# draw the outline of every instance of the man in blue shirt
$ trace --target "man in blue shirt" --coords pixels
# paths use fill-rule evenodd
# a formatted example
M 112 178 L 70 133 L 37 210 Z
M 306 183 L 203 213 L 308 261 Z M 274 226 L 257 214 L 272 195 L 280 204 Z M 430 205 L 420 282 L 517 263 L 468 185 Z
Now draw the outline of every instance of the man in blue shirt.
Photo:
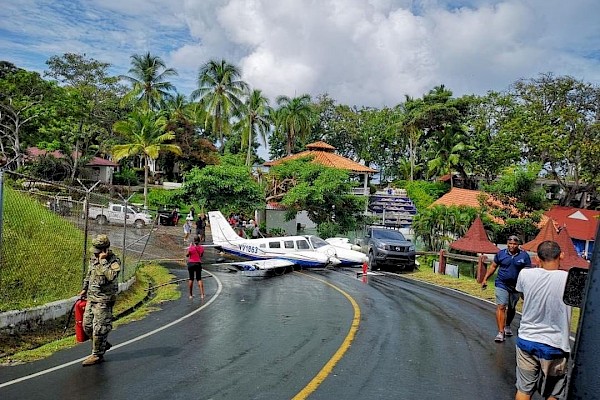
M 522 269 L 531 267 L 531 261 L 529 255 L 524 251 L 519 248 L 521 241 L 519 237 L 512 235 L 508 237 L 507 248 L 502 250 L 497 253 L 491 265 L 487 270 L 482 282 L 482 289 L 487 288 L 487 280 L 498 268 L 498 273 L 495 280 L 496 310 L 496 320 L 498 328 L 498 333 L 495 338 L 495 342 L 500 343 L 504 342 L 506 336 L 513 336 L 511 324 L 516 312 L 516 305 L 519 298 L 519 294 L 516 289 L 517 278 Z

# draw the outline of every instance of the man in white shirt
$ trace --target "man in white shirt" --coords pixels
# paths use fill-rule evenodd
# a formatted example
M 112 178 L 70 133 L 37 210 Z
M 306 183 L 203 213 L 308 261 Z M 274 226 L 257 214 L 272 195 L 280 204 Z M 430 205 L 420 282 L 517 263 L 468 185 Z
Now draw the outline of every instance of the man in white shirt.
M 553 241 L 544 241 L 538 246 L 537 253 L 542 268 L 523 269 L 518 276 L 516 290 L 523 294 L 524 301 L 516 348 L 517 367 L 516 400 L 529 400 L 537 389 L 545 399 L 565 399 L 570 346 L 569 337 L 570 333 L 571 307 L 566 305 L 562 300 L 568 273 L 559 269 L 560 259 L 564 257 L 558 244 Z

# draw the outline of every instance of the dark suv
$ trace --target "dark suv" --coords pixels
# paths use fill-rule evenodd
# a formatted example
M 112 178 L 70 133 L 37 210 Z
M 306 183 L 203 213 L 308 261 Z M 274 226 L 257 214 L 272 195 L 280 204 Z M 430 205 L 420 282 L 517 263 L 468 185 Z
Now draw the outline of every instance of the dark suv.
M 407 271 L 413 271 L 415 267 L 415 258 L 416 254 L 414 244 L 405 238 L 405 236 L 399 230 L 380 226 L 371 226 L 367 227 L 365 236 L 362 247 L 369 257 L 369 265 L 372 271 L 386 267 L 396 270 Z

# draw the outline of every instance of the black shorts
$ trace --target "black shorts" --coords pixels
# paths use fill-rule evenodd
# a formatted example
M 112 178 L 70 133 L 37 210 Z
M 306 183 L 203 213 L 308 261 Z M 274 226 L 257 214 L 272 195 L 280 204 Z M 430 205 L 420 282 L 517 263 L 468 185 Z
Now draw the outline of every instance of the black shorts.
M 197 281 L 203 280 L 202 279 L 201 275 L 202 269 L 202 263 L 198 262 L 187 262 L 187 267 L 189 275 L 189 280 L 194 281 L 194 276 Z

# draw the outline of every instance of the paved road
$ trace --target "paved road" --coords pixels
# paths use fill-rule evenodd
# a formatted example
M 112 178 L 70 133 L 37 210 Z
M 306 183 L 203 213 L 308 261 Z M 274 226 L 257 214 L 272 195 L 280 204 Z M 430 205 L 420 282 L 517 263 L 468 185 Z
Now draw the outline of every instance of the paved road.
M 163 399 L 288 399 L 312 389 L 311 399 L 510 399 L 514 392 L 514 338 L 499 346 L 492 341 L 495 332 L 492 305 L 449 291 L 441 291 L 394 275 L 370 276 L 367 284 L 356 278 L 355 271 L 346 270 L 290 273 L 279 277 L 258 280 L 242 277 L 221 267 L 208 267 L 214 276 L 205 279 L 208 296 L 204 302 L 184 296 L 179 300 L 163 304 L 162 309 L 143 320 L 120 327 L 111 333 L 110 339 L 115 346 L 106 354 L 106 362 L 98 366 L 82 368 L 79 361 L 89 353 L 89 342 L 61 352 L 45 360 L 25 365 L 0 368 L 0 399 L 123 399 L 128 398 Z M 335 355 L 337 350 L 345 353 L 320 384 L 309 383 Z M 350 348 L 344 345 L 358 312 L 359 324 Z M 174 269 L 178 276 L 185 277 L 184 269 Z M 164 329 L 145 337 L 141 336 L 162 327 Z M 356 309 L 344 293 L 357 303 Z

